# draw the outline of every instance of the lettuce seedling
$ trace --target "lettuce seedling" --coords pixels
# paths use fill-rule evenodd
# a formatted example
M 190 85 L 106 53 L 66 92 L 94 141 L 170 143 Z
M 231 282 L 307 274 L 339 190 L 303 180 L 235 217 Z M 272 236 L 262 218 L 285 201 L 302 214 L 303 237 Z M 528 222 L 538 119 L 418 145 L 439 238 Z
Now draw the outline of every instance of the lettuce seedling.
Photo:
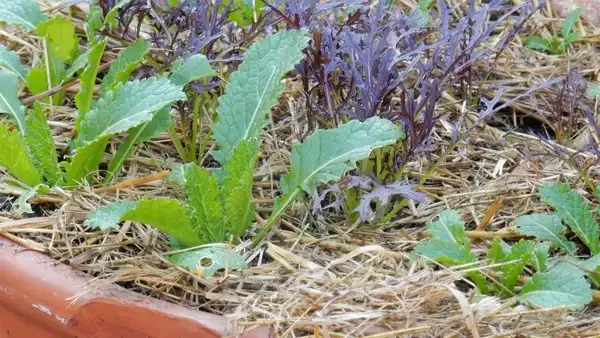
M 560 55 L 566 53 L 569 46 L 579 38 L 579 34 L 575 30 L 575 26 L 582 13 L 582 8 L 577 8 L 567 14 L 561 27 L 561 36 L 550 34 L 552 33 L 545 32 L 540 36 L 531 36 L 526 39 L 525 44 L 528 48 L 538 50 L 549 52 L 551 54 Z

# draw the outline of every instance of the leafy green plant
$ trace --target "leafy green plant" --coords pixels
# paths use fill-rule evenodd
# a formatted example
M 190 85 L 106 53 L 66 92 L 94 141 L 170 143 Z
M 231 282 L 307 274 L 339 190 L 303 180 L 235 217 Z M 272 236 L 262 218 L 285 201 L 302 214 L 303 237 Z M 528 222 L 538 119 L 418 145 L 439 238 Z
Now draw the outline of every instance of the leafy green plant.
M 481 293 L 510 297 L 515 297 L 522 302 L 544 308 L 560 306 L 569 306 L 580 309 L 593 300 L 589 282 L 585 279 L 587 270 L 589 276 L 596 285 L 598 277 L 595 273 L 600 263 L 597 255 L 587 260 L 581 260 L 572 256 L 552 262 L 548 261 L 551 245 L 570 254 L 575 251 L 575 244 L 569 241 L 563 234 L 565 230 L 557 216 L 536 214 L 522 216 L 515 221 L 518 231 L 524 234 L 536 237 L 535 241 L 522 239 L 511 245 L 498 238 L 491 242 L 485 257 L 486 263 L 490 264 L 492 272 L 486 275 L 478 271 L 469 271 L 465 275 L 472 279 Z M 413 255 L 449 265 L 471 265 L 478 262 L 479 258 L 471 249 L 471 243 L 465 232 L 463 221 L 455 210 L 446 210 L 441 213 L 438 220 L 430 224 L 427 231 L 431 237 L 418 245 L 413 251 Z M 555 184 L 543 188 L 543 193 L 550 203 L 575 200 L 574 195 L 561 184 Z M 576 215 L 567 217 L 569 221 L 587 219 L 583 208 L 567 206 L 560 213 Z M 591 233 L 587 233 L 589 239 L 595 236 Z M 529 271 L 535 271 L 529 276 Z
M 218 121 L 212 127 L 212 135 L 219 149 L 213 152 L 213 156 L 223 167 L 209 170 L 192 163 L 185 164 L 181 169 L 172 174 L 171 179 L 184 185 L 188 200 L 184 204 L 172 199 L 143 200 L 135 203 L 127 202 L 118 202 L 99 209 L 90 215 L 86 223 L 91 226 L 105 229 L 117 226 L 119 221 L 132 220 L 151 225 L 168 233 L 177 245 L 188 248 L 213 243 L 235 241 L 244 235 L 254 219 L 254 207 L 252 201 L 252 171 L 258 156 L 260 141 L 260 134 L 269 121 L 267 113 L 276 103 L 279 96 L 283 91 L 282 77 L 302 58 L 302 51 L 309 41 L 304 30 L 280 31 L 252 45 L 245 54 L 244 60 L 237 71 L 232 74 L 223 96 L 219 98 Z M 290 173 L 281 178 L 283 196 L 278 199 L 274 212 L 264 225 L 263 230 L 257 237 L 257 243 L 275 223 L 291 203 L 299 197 L 302 191 L 312 192 L 317 184 L 338 179 L 346 172 L 356 166 L 356 161 L 368 156 L 373 149 L 394 143 L 402 134 L 398 127 L 386 120 L 375 118 L 362 122 L 354 121 L 332 130 L 320 130 L 292 148 L 292 161 Z M 201 262 L 197 251 L 193 250 L 177 256 L 168 256 L 173 263 L 182 264 L 196 272 Z M 213 266 L 220 260 L 212 259 Z M 203 258 L 207 251 L 201 251 Z
M 582 13 L 582 9 L 578 8 L 567 14 L 561 27 L 561 36 L 556 35 L 552 35 L 552 33 L 546 31 L 542 33 L 542 36 L 532 36 L 527 38 L 525 44 L 528 48 L 545 51 L 551 54 L 560 55 L 566 53 L 569 46 L 579 38 L 578 34 L 575 30 L 575 26 Z

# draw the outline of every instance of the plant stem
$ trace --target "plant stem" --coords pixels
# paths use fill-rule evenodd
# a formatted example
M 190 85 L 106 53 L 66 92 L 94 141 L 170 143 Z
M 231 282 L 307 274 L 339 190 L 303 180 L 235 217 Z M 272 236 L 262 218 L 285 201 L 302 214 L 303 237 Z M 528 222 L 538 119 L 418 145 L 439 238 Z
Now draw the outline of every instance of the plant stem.
M 186 160 L 186 154 L 176 131 L 172 123 L 169 128 L 168 132 L 175 147 L 179 155 L 182 159 Z
M 283 196 L 279 203 L 276 203 L 275 208 L 273 212 L 267 220 L 253 241 L 253 246 L 257 246 L 261 243 L 268 233 L 283 214 L 288 207 L 298 196 L 302 191 L 300 187 L 296 187 L 294 190 L 290 191 L 287 195 Z

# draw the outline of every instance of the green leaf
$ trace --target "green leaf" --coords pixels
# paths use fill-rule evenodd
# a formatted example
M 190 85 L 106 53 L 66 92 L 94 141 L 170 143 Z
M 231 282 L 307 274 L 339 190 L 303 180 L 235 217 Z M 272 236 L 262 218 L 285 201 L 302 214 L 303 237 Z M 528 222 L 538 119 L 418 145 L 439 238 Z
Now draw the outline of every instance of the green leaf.
M 184 164 L 175 166 L 175 167 L 171 169 L 169 176 L 165 179 L 169 182 L 174 183 L 178 185 L 184 185 L 185 183 L 185 171 L 186 171 L 188 167 L 195 165 L 194 163 L 186 163 Z
M 84 223 L 84 225 L 89 226 L 93 229 L 98 229 L 105 230 L 113 228 L 118 228 L 118 224 L 123 216 L 131 209 L 136 208 L 136 202 L 130 201 L 124 201 L 120 202 L 114 202 L 99 208 L 96 211 L 89 213 L 87 218 Z
M 98 137 L 106 136 L 124 132 L 143 123 L 151 120 L 154 112 L 178 100 L 187 99 L 181 87 L 173 85 L 168 79 L 156 77 L 128 82 L 120 86 L 114 91 L 109 92 L 97 101 L 93 109 L 89 112 L 81 123 L 81 132 L 79 136 L 83 140 L 92 140 Z
M 105 39 L 90 49 L 87 54 L 87 66 L 81 75 L 80 80 L 80 85 L 81 87 L 79 93 L 75 96 L 75 100 L 78 110 L 78 114 L 75 123 L 75 127 L 78 132 L 80 131 L 81 124 L 90 110 L 94 92 L 94 87 L 100 63 L 107 40 Z
M 216 178 L 210 174 L 208 170 L 195 165 L 191 165 L 185 168 L 185 186 L 188 198 L 188 204 L 193 220 L 196 225 L 201 237 L 210 243 L 227 241 L 225 232 L 223 212 L 223 204 L 221 198 L 221 193 Z
M 513 262 L 503 265 L 500 269 L 502 276 L 502 283 L 508 291 L 513 291 L 518 279 L 524 268 L 532 258 L 534 250 L 534 245 L 532 241 L 524 240 L 522 239 L 512 246 L 509 254 L 505 258 L 505 262 Z
M 544 39 L 538 36 L 531 36 L 526 39 L 525 44 L 527 48 L 538 50 L 547 51 L 551 51 L 551 47 L 549 43 Z
M 78 49 L 78 40 L 75 34 L 75 27 L 73 23 L 60 17 L 56 17 L 54 18 L 39 24 L 36 29 L 38 35 L 46 39 L 47 47 L 51 50 L 52 54 L 60 58 L 63 62 L 71 60 L 73 53 Z
M 563 39 L 563 48 L 566 52 L 567 47 L 572 43 L 579 39 L 579 34 L 576 32 L 570 32 L 570 33 L 566 35 Z
M 353 120 L 334 129 L 326 130 L 319 130 L 307 138 L 305 142 L 294 145 L 292 149 L 291 168 L 290 173 L 285 175 L 281 179 L 281 188 L 284 195 L 290 193 L 293 189 L 300 188 L 311 195 L 318 184 L 339 180 L 348 171 L 356 167 L 356 161 L 367 158 L 373 149 L 393 144 L 404 135 L 398 127 L 388 120 L 377 117 L 372 117 L 363 122 Z
M 86 67 L 88 60 L 88 54 L 94 50 L 89 50 L 84 53 L 80 54 L 73 62 L 71 66 L 65 74 L 64 76 L 64 80 L 63 81 L 72 77 L 78 72 Z
M 24 140 L 17 130 L 10 131 L 8 126 L 4 124 L 0 124 L 0 154 L 0 166 L 4 167 L 13 177 L 31 187 L 37 186 L 42 183 L 42 175 L 37 169 L 31 161 L 27 151 L 27 147 Z
M 0 67 L 11 71 L 16 74 L 26 83 L 27 72 L 25 68 L 21 62 L 19 57 L 16 52 L 9 50 L 5 45 L 0 45 Z
M 247 262 L 241 256 L 227 248 L 215 246 L 205 248 L 181 253 L 168 256 L 167 259 L 173 263 L 187 268 L 201 277 L 208 278 L 212 277 L 216 271 L 227 268 L 231 270 L 244 270 L 248 268 Z
M 566 15 L 562 25 L 561 27 L 561 31 L 563 35 L 563 37 L 565 37 L 570 33 L 572 32 L 575 27 L 577 20 L 581 17 L 582 13 L 582 9 L 581 8 L 577 8 Z
M 253 44 L 244 55 L 244 60 L 237 71 L 233 72 L 225 89 L 225 94 L 218 99 L 219 104 L 217 109 L 218 121 L 212 126 L 213 138 L 221 148 L 212 155 L 223 166 L 233 150 L 241 141 L 258 137 L 268 122 L 267 113 L 276 103 L 284 88 L 281 78 L 303 58 L 302 50 L 307 46 L 308 38 L 304 30 L 284 30 L 263 39 Z
M 589 283 L 581 276 L 572 275 L 569 271 L 558 269 L 554 269 L 547 272 L 539 273 L 535 273 L 532 277 L 523 287 L 520 293 L 519 298 L 523 301 L 541 308 L 548 308 L 562 306 L 570 306 L 578 309 L 582 308 L 592 300 L 592 292 Z
M 94 4 L 90 4 L 89 11 L 87 16 L 86 29 L 86 34 L 88 41 L 89 46 L 96 46 L 97 42 L 96 32 L 103 28 L 104 28 L 103 15 L 102 9 L 98 5 Z
M 461 218 L 459 213 L 456 210 L 450 209 L 441 212 L 437 221 L 432 223 L 428 228 L 428 233 L 431 234 L 432 238 L 447 242 L 451 242 L 461 246 L 464 243 L 466 238 L 464 232 L 464 223 Z
M 536 238 L 549 241 L 562 250 L 572 254 L 576 249 L 575 243 L 571 242 L 562 234 L 566 231 L 566 227 L 562 225 L 560 217 L 555 214 L 531 214 L 518 217 L 515 221 L 517 231 L 522 234 L 536 237 Z
M 173 71 L 171 77 L 171 81 L 178 86 L 184 86 L 191 82 L 207 77 L 211 77 L 216 75 L 216 73 L 204 55 L 200 54 L 195 54 L 188 57 L 185 61 L 177 60 L 173 68 Z
M 153 137 L 168 129 L 171 123 L 170 116 L 171 106 L 166 106 L 155 113 L 151 120 L 129 130 L 128 135 L 124 142 L 120 144 L 115 154 L 109 163 L 107 174 L 104 182 L 110 182 L 121 168 L 127 158 L 129 158 L 133 152 L 135 145 L 149 140 Z
M 115 27 L 117 24 L 116 16 L 117 16 L 119 9 L 130 2 L 130 0 L 119 0 L 106 15 L 104 20 L 104 24 L 109 26 L 111 28 Z
M 600 96 L 600 83 L 592 83 L 594 84 L 589 84 L 587 88 L 587 95 L 593 98 L 598 99 Z M 600 190 L 596 190 L 596 191 L 600 191 Z
M 5 113 L 9 114 L 17 125 L 18 129 L 23 136 L 26 132 L 24 107 L 17 96 L 18 84 L 18 78 L 17 74 L 10 72 L 0 71 L 0 113 Z
M 48 89 L 48 82 L 46 70 L 42 66 L 36 67 L 31 68 L 25 82 L 26 82 L 28 88 L 31 94 L 36 95 L 41 93 Z M 44 102 L 50 102 L 47 100 L 41 100 Z
M 115 61 L 111 66 L 107 75 L 103 78 L 101 88 L 101 94 L 103 95 L 108 91 L 115 89 L 117 85 L 124 83 L 127 81 L 130 75 L 144 58 L 148 51 L 148 44 L 145 40 L 141 39 L 133 43 L 120 53 Z
M 75 149 L 75 153 L 70 157 L 70 161 L 60 163 L 65 169 L 66 186 L 73 187 L 88 180 L 89 179 L 88 175 L 97 169 L 104 156 L 104 151 L 108 142 L 108 136 L 98 138 Z
M 542 242 L 535 245 L 534 254 L 531 260 L 532 265 L 538 272 L 542 272 L 546 271 L 549 254 L 550 245 L 546 242 Z
M 423 256 L 438 262 L 455 265 L 464 264 L 472 262 L 477 258 L 474 255 L 463 247 L 461 247 L 451 242 L 446 242 L 435 239 L 431 239 L 421 243 L 414 249 L 413 254 Z
M 198 233 L 187 214 L 185 207 L 177 200 L 165 198 L 153 199 L 142 200 L 137 202 L 135 208 L 128 210 L 126 214 L 121 217 L 121 221 L 133 221 L 150 225 L 158 229 L 163 231 L 173 237 L 183 245 L 189 247 L 205 244 L 198 236 Z
M 47 123 L 46 117 L 40 105 L 36 104 L 33 110 L 29 111 L 26 117 L 27 132 L 24 136 L 33 162 L 36 166 L 42 172 L 47 184 L 52 186 L 58 183 L 63 183 L 63 173 L 59 165 L 55 145 L 49 125 Z
M 491 261 L 494 265 L 495 263 L 504 262 L 506 255 L 510 253 L 510 247 L 500 238 L 495 238 L 492 242 L 488 251 L 486 255 L 486 259 Z
M 258 18 L 262 13 L 263 2 L 259 0 L 224 0 L 221 7 L 225 7 L 229 5 L 230 1 L 233 1 L 233 5 L 231 13 L 228 15 L 228 19 L 236 23 L 240 27 L 245 27 L 251 25 L 255 21 L 254 18 Z
M 562 183 L 556 183 L 543 186 L 539 189 L 544 202 L 552 206 L 560 217 L 567 223 L 571 229 L 590 249 L 593 254 L 600 253 L 599 240 L 599 231 L 598 224 L 595 220 L 593 214 L 581 196 L 570 188 L 569 185 Z
M 27 201 L 32 198 L 41 193 L 48 193 L 50 190 L 48 186 L 43 184 L 40 184 L 30 189 L 29 189 L 16 199 L 12 206 L 11 211 L 18 214 L 25 213 L 33 213 L 31 206 Z
M 47 16 L 41 12 L 40 7 L 36 0 L 2 0 L 0 3 L 0 21 L 6 22 L 6 23 L 23 26 L 28 31 L 34 30 L 38 24 L 46 20 Z
M 225 221 L 232 234 L 236 236 L 242 236 L 246 230 L 250 227 L 251 223 L 254 218 L 254 206 L 252 200 L 253 170 L 257 157 L 259 149 L 259 144 L 258 140 L 254 139 L 253 140 L 243 141 L 234 149 L 231 158 L 224 167 L 225 175 L 223 186 L 223 195 L 225 199 L 224 207 L 225 215 Z

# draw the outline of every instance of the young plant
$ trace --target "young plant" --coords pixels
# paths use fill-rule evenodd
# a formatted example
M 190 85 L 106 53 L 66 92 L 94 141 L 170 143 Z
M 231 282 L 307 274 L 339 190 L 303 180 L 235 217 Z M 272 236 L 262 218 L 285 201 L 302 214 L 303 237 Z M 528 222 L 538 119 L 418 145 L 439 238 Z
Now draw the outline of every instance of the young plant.
M 561 28 L 561 35 L 554 35 L 546 31 L 542 32 L 542 36 L 529 36 L 524 44 L 529 48 L 548 52 L 548 53 L 556 55 L 561 55 L 567 52 L 569 46 L 579 38 L 578 34 L 575 30 L 577 21 L 582 15 L 582 8 L 577 8 L 566 15 Z
M 568 306 L 579 309 L 591 302 L 592 298 L 591 288 L 583 273 L 573 273 L 578 268 L 563 262 L 559 264 L 550 264 L 548 260 L 550 245 L 546 242 L 541 241 L 521 240 L 511 246 L 500 239 L 495 239 L 488 249 L 485 259 L 488 264 L 492 264 L 492 272 L 488 273 L 494 279 L 488 277 L 478 270 L 467 272 L 466 276 L 474 281 L 480 293 L 496 295 L 507 297 L 515 297 L 522 302 L 538 307 L 545 308 L 561 306 Z M 470 241 L 465 232 L 464 224 L 455 210 L 446 210 L 440 214 L 438 221 L 429 225 L 428 232 L 431 237 L 417 246 L 412 254 L 416 256 L 450 265 L 472 265 L 477 263 L 479 259 L 476 254 L 471 251 Z M 526 276 L 526 266 L 535 271 L 531 276 Z M 595 263 L 588 260 L 586 267 L 591 267 Z M 548 234 L 542 231 L 542 238 L 548 238 Z M 517 286 L 524 281 L 521 287 Z M 595 264 L 593 270 L 597 269 Z
M 218 169 L 208 170 L 191 163 L 184 165 L 178 174 L 174 173 L 172 179 L 183 184 L 188 197 L 186 205 L 171 199 L 142 200 L 136 203 L 128 202 L 118 202 L 99 209 L 90 215 L 86 223 L 92 227 L 107 228 L 116 227 L 119 221 L 131 220 L 149 224 L 166 232 L 183 247 L 192 247 L 211 243 L 226 242 L 242 237 L 250 226 L 254 217 L 254 207 L 252 203 L 252 170 L 258 155 L 260 143 L 260 134 L 269 121 L 267 113 L 276 103 L 283 90 L 282 77 L 299 62 L 308 39 L 304 30 L 280 31 L 252 45 L 245 54 L 244 60 L 237 71 L 232 74 L 223 96 L 219 98 L 218 122 L 212 126 L 212 135 L 219 148 L 212 155 L 222 166 Z M 317 184 L 338 179 L 346 172 L 354 167 L 356 161 L 367 156 L 375 148 L 393 143 L 401 136 L 401 132 L 393 123 L 375 117 L 364 122 L 353 121 L 333 130 L 320 130 L 292 149 L 292 163 L 290 173 L 281 178 L 283 196 L 279 198 L 274 211 L 254 242 L 259 242 L 292 202 L 300 196 L 302 191 L 313 192 Z M 202 257 L 210 257 L 213 268 L 226 266 L 227 262 L 220 259 L 226 255 L 212 258 L 206 249 L 190 251 L 176 256 L 168 256 L 171 261 L 197 271 Z M 168 208 L 169 217 L 164 216 Z

